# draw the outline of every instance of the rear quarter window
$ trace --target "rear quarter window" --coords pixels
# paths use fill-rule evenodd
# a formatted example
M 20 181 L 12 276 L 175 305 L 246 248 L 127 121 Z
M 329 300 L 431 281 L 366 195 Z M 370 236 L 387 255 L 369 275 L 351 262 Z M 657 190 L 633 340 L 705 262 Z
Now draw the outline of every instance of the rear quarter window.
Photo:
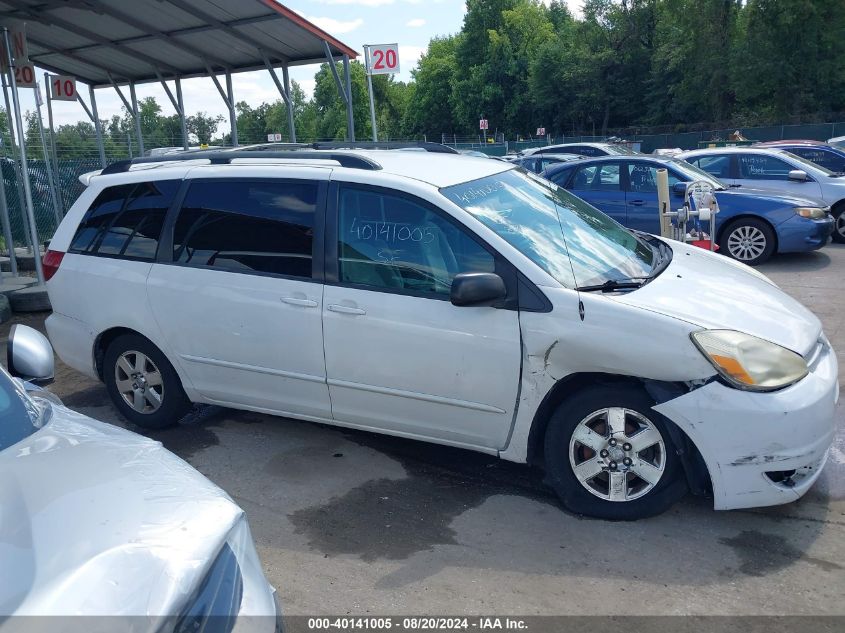
M 177 193 L 182 180 L 166 180 L 126 184 L 105 188 L 97 197 L 82 219 L 71 242 L 69 252 L 80 254 L 105 256 L 148 261 L 154 261 L 165 216 Z

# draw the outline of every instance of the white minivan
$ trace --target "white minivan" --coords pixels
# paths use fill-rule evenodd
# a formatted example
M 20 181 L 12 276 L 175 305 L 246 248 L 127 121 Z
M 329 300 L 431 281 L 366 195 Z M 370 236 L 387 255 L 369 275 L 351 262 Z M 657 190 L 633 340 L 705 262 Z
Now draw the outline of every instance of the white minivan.
M 53 309 L 46 326 L 58 354 L 69 366 L 104 381 L 116 406 L 128 420 L 150 429 L 175 424 L 191 403 L 210 403 L 446 444 L 540 465 L 568 510 L 597 517 L 629 519 L 659 514 L 688 491 L 712 495 L 717 509 L 772 505 L 799 499 L 819 476 L 835 434 L 834 410 L 839 394 L 836 358 L 816 317 L 755 270 L 710 252 L 628 230 L 564 190 L 504 162 L 423 152 L 349 150 L 329 152 L 220 152 L 118 164 L 86 179 L 88 186 L 58 228 L 44 261 Z

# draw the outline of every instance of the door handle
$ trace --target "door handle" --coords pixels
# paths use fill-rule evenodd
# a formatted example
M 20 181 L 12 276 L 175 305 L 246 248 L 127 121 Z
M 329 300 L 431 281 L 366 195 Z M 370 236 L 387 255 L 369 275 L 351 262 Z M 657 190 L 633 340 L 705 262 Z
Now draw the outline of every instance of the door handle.
M 362 309 L 338 304 L 329 304 L 327 307 L 328 310 L 335 312 L 344 314 L 357 315 L 365 315 L 366 311 Z
M 282 302 L 290 305 L 311 308 L 317 307 L 318 303 L 316 301 L 302 298 L 290 297 L 282 297 L 281 300 Z
M 629 202 L 632 206 L 642 206 L 646 203 L 642 200 L 634 200 Z

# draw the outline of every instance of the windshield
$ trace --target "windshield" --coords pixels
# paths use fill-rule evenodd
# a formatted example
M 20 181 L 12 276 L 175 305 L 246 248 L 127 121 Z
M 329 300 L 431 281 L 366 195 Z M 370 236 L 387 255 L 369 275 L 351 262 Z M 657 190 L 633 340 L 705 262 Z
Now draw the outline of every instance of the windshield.
M 691 181 L 703 180 L 709 183 L 718 189 L 727 189 L 728 187 L 720 180 L 711 174 L 703 170 L 696 166 L 681 159 L 667 158 L 667 163 L 671 163 L 675 168 Z
M 653 271 L 656 255 L 651 247 L 606 215 L 553 183 L 519 170 L 511 170 L 491 176 L 442 189 L 442 194 L 486 225 L 566 287 L 573 288 L 648 276 Z
M 33 401 L 26 393 L 9 375 L 4 369 L 0 366 L 0 452 L 24 439 L 42 427 L 46 419 L 46 408 L 50 406 L 45 401 L 43 407 Z
M 781 150 L 781 153 L 800 164 L 800 168 L 811 174 L 815 172 L 818 174 L 830 177 L 834 177 L 838 174 L 816 163 L 785 150 Z

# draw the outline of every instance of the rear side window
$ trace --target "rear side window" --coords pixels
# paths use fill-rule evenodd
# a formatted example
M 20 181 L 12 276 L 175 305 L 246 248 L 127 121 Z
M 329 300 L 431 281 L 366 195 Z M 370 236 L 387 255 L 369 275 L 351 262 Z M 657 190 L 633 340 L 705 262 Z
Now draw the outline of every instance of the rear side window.
M 842 156 L 826 149 L 813 148 L 796 147 L 794 148 L 789 148 L 788 151 L 800 157 L 813 162 L 833 172 L 841 172 L 845 171 L 845 157 Z
M 174 227 L 173 248 L 173 262 L 233 272 L 268 274 L 307 278 L 312 276 L 313 227 L 318 195 L 318 182 L 223 180 L 212 182 L 194 182 L 189 189 Z
M 154 261 L 165 216 L 181 184 L 180 180 L 134 183 L 106 188 L 98 195 L 78 226 L 69 250 L 73 253 L 108 256 L 146 261 Z

